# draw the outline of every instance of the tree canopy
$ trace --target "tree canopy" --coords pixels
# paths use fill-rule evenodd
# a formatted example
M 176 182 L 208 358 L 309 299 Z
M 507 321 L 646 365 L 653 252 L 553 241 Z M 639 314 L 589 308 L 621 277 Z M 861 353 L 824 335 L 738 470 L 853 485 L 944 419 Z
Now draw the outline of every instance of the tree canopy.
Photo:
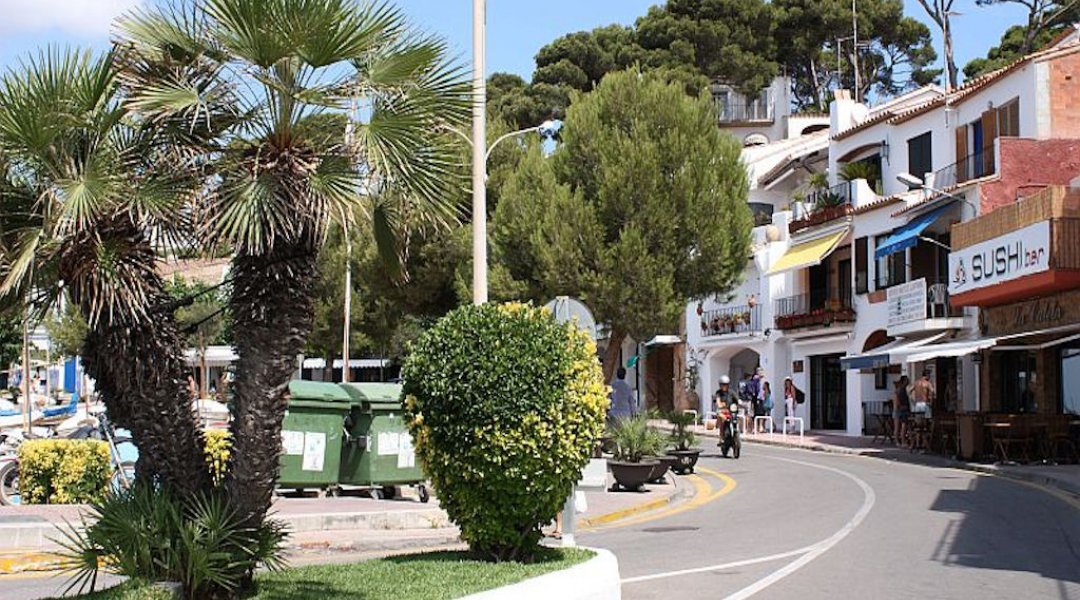
M 1053 0 L 981 0 L 976 3 L 987 8 L 1006 3 L 1019 4 L 1029 10 L 1026 23 L 1009 27 L 1003 34 L 998 45 L 991 47 L 985 57 L 976 58 L 968 62 L 963 69 L 964 75 L 969 79 L 1000 68 L 1046 45 L 1080 19 L 1080 3 L 1073 1 L 1058 2 Z
M 517 127 L 527 127 L 564 113 L 572 91 L 591 91 L 607 73 L 636 66 L 644 70 L 662 71 L 667 80 L 680 82 L 694 97 L 713 81 L 724 82 L 749 95 L 754 95 L 781 73 L 791 75 L 795 108 L 823 110 L 835 88 L 854 86 L 854 58 L 851 53 L 852 19 L 850 4 L 840 0 L 670 0 L 662 6 L 654 6 L 632 26 L 612 25 L 565 35 L 542 47 L 536 56 L 536 67 L 531 84 L 514 75 L 496 73 L 489 80 L 489 99 L 493 114 Z M 901 0 L 866 0 L 859 3 L 859 67 L 860 93 L 890 96 L 933 81 L 941 72 L 930 67 L 936 58 L 927 26 L 904 14 Z
M 509 291 L 517 297 L 543 301 L 561 293 L 581 297 L 612 330 L 610 346 L 617 349 L 628 334 L 639 340 L 676 329 L 687 301 L 729 291 L 741 275 L 749 252 L 750 213 L 746 203 L 748 190 L 738 142 L 715 127 L 711 101 L 707 96 L 689 97 L 682 86 L 636 68 L 607 75 L 591 94 L 576 93 L 567 115 L 561 143 L 549 159 L 533 148 L 505 186 L 492 224 L 493 255 L 510 282 L 519 284 Z M 604 362 L 607 378 L 616 364 L 612 358 Z

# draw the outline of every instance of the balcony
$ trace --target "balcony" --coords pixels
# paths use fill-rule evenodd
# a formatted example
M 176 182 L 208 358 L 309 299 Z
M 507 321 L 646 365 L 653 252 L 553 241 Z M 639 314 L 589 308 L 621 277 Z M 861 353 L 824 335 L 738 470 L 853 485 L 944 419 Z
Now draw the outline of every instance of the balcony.
M 971 180 L 994 174 L 996 170 L 995 151 L 994 146 L 990 146 L 978 152 L 969 155 L 954 163 L 934 172 L 931 186 L 937 189 L 945 189 L 959 185 Z
M 917 279 L 888 288 L 887 293 L 887 334 L 894 337 L 916 333 L 964 328 L 964 309 L 950 306 L 947 279 L 930 277 Z
M 808 210 L 808 214 L 792 221 L 789 226 L 790 234 L 841 218 L 849 217 L 854 207 L 854 201 L 856 190 L 856 181 L 842 183 L 832 187 L 816 190 L 808 195 L 803 201 Z
M 749 334 L 761 331 L 760 306 L 743 305 L 707 311 L 701 313 L 701 328 L 702 336 L 719 336 L 733 334 Z
M 825 294 L 815 293 L 780 298 L 775 301 L 775 328 L 782 330 L 791 330 L 815 327 L 828 327 L 835 323 L 851 323 L 855 321 L 855 314 L 851 293 L 842 293 L 832 298 L 827 298 Z
M 729 102 L 717 102 L 718 118 L 719 123 L 725 124 L 764 122 L 774 122 L 774 105 L 772 101 L 766 102 L 757 100 L 749 103 Z

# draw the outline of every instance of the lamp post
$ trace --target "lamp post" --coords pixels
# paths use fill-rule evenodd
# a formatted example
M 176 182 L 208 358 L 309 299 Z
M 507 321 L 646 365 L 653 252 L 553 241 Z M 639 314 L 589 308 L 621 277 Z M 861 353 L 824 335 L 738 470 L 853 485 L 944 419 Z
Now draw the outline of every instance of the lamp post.
M 563 124 L 560 120 L 548 120 L 538 126 L 512 131 L 501 136 L 485 148 L 484 143 L 486 139 L 486 125 L 481 117 L 479 127 L 483 134 L 477 137 L 477 121 L 474 114 L 473 138 L 453 128 L 445 128 L 466 140 L 473 149 L 473 300 L 476 305 L 487 303 L 488 299 L 487 273 L 488 269 L 487 250 L 487 218 L 486 195 L 487 161 L 496 147 L 502 142 L 508 139 L 532 133 L 536 133 L 545 139 L 553 139 Z
M 485 78 L 486 64 L 486 0 L 473 0 L 473 50 L 474 58 L 473 91 L 474 95 L 472 136 L 473 156 L 472 166 L 473 192 L 472 218 L 473 238 L 473 299 L 475 305 L 485 304 L 488 300 L 487 267 L 486 165 L 487 153 L 483 152 L 486 141 L 486 82 Z

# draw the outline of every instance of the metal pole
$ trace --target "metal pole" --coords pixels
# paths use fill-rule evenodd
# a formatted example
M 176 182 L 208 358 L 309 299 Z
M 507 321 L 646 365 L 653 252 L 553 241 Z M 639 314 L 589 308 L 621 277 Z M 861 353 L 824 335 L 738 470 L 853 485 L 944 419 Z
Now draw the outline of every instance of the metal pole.
M 483 304 L 488 301 L 487 264 L 486 166 L 486 93 L 485 74 L 486 0 L 473 0 L 473 43 L 474 65 L 473 90 L 474 95 L 472 140 L 473 158 L 472 172 L 473 178 L 473 205 L 472 209 L 473 229 L 473 304 Z
M 24 432 L 29 433 L 31 424 L 31 396 L 30 373 L 29 331 L 29 308 L 27 308 L 24 316 L 23 325 L 23 367 L 23 394 Z
M 347 256 L 346 260 L 345 285 L 343 338 L 342 349 L 343 367 L 342 382 L 347 384 L 350 380 L 350 350 L 351 292 L 351 243 L 347 226 L 343 225 L 343 233 L 345 236 Z
M 854 94 L 856 102 L 861 102 L 861 94 L 860 77 L 858 57 L 858 28 L 857 23 L 856 0 L 852 0 L 853 43 L 853 57 L 854 85 L 855 87 Z

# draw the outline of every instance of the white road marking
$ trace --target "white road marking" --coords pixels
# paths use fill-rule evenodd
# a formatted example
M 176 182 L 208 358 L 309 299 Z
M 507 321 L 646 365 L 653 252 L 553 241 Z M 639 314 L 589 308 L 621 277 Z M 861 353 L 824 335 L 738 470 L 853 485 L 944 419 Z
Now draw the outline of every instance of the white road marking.
M 622 579 L 623 585 L 706 572 L 726 570 L 734 568 L 775 561 L 796 556 L 800 558 L 747 587 L 728 596 L 725 600 L 743 600 L 763 590 L 798 570 L 836 545 L 851 533 L 867 516 L 875 503 L 876 496 L 873 490 L 866 482 L 852 474 L 839 469 L 807 462 L 770 456 L 762 456 L 769 459 L 792 463 L 837 473 L 855 482 L 864 492 L 864 503 L 851 519 L 839 530 L 828 538 L 812 545 L 781 553 L 704 567 L 680 570 Z

